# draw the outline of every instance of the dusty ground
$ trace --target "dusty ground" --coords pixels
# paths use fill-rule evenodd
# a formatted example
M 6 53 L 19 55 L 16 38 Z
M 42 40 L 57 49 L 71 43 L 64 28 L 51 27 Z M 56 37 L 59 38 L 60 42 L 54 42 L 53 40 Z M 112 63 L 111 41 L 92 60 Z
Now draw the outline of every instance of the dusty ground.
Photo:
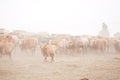
M 89 53 L 85 55 L 73 55 L 75 56 L 69 55 L 56 55 L 54 64 L 49 62 L 45 63 L 44 64 L 42 56 L 40 54 L 36 54 L 33 56 L 29 55 L 25 55 L 15 54 L 12 58 L 12 60 L 9 60 L 8 57 L 4 57 L 1 59 L 0 60 L 0 80 L 79 80 L 82 78 L 87 78 L 90 80 L 120 80 L 120 54 L 113 53 L 107 54 L 109 53 L 103 54 L 89 54 Z

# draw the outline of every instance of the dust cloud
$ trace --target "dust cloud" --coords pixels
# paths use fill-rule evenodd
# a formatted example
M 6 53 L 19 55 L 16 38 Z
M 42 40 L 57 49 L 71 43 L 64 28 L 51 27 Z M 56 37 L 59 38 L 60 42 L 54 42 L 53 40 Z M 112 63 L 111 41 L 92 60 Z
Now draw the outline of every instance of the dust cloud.
M 4 56 L 1 58 L 0 59 L 0 79 L 3 80 L 79 80 L 83 78 L 86 78 L 90 80 L 119 80 L 120 78 L 119 73 L 120 75 L 120 54 L 118 53 L 102 53 L 92 52 L 88 52 L 85 54 L 78 54 L 72 55 L 60 54 L 56 54 L 55 57 L 55 62 L 51 63 L 50 61 L 46 62 L 43 62 L 43 57 L 39 49 L 37 49 L 36 53 L 33 55 L 28 51 L 26 54 L 18 49 L 12 53 L 12 59 L 8 59 L 10 58 L 6 56 Z

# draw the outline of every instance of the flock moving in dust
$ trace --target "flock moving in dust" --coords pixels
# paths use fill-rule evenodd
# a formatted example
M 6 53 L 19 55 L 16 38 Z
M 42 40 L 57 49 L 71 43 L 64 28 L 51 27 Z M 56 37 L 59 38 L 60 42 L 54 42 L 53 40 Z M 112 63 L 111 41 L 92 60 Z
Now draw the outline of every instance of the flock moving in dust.
M 36 48 L 39 47 L 39 49 L 43 56 L 45 62 L 47 62 L 47 57 L 50 57 L 52 63 L 54 60 L 54 55 L 57 54 L 75 55 L 76 54 L 85 54 L 89 52 L 89 51 L 93 51 L 97 53 L 107 53 L 116 52 L 120 53 L 120 39 L 115 37 L 105 37 L 99 36 L 81 35 L 75 36 L 64 34 L 51 34 L 51 35 L 45 32 L 34 33 L 21 30 L 15 30 L 11 32 L 9 32 L 5 29 L 0 29 L 0 56 L 2 57 L 4 55 L 8 55 L 11 60 L 12 56 L 13 54 L 14 56 L 14 51 L 17 47 L 18 48 L 22 51 L 26 53 L 28 52 L 34 56 L 35 52 L 36 52 Z

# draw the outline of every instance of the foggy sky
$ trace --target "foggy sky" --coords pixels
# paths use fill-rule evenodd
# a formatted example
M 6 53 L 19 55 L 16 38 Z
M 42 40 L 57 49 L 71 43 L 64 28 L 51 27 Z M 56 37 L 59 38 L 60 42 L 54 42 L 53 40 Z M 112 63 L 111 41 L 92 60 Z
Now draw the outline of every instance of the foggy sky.
M 120 32 L 120 0 L 0 0 L 0 27 L 5 28 L 11 30 L 17 29 L 21 29 L 34 32 L 44 32 L 57 33 L 76 34 L 84 34 L 95 35 L 101 30 L 102 24 L 104 21 L 108 26 L 108 28 L 110 32 L 110 34 L 114 34 L 116 32 Z

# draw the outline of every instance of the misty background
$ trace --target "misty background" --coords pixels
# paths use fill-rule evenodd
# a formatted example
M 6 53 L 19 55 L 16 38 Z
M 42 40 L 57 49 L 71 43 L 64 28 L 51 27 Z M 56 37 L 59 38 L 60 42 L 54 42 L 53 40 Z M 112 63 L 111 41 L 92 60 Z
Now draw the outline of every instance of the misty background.
M 75 35 L 82 34 L 97 35 L 100 30 L 101 30 L 103 22 L 107 24 L 110 34 L 112 35 L 117 32 L 120 32 L 120 1 L 118 0 L 0 0 L 0 28 L 3 28 L 11 30 L 16 30 L 20 29 L 29 31 L 34 32 L 41 32 L 58 33 L 73 34 Z

